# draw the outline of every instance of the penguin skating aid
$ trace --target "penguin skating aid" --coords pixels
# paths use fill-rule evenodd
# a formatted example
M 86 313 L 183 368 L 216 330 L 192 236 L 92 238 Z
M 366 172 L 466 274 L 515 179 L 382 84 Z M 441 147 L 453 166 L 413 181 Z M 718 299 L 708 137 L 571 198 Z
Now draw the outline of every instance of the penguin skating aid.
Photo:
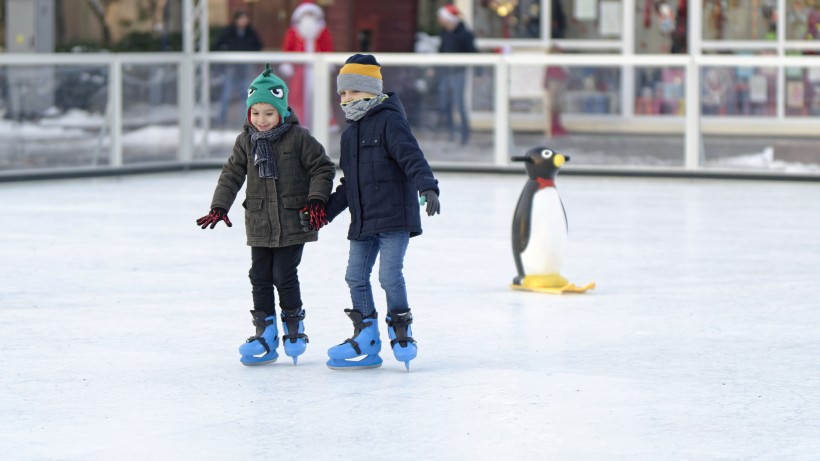
M 555 186 L 555 178 L 559 170 L 570 158 L 545 147 L 537 147 L 529 150 L 523 157 L 514 157 L 513 160 L 525 162 L 528 179 L 521 194 L 514 214 L 512 234 L 513 253 L 518 274 L 514 279 L 511 287 L 515 289 L 558 294 L 570 292 L 583 292 L 595 287 L 594 282 L 581 287 L 568 282 L 560 273 L 568 238 L 568 228 L 565 209 Z

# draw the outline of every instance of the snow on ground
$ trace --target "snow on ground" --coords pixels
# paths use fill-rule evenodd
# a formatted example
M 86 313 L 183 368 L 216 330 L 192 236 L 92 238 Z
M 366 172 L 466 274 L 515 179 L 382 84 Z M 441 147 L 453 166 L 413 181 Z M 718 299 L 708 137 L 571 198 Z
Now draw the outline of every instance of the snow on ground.
M 0 184 L 4 215 L 0 233 L 0 442 L 4 460 L 87 460 L 133 459 L 216 460 L 294 458 L 317 460 L 345 459 L 706 460 L 810 460 L 820 454 L 820 356 L 817 272 L 820 260 L 820 184 L 777 182 L 561 177 L 558 185 L 569 217 L 570 245 L 564 273 L 573 283 L 598 282 L 590 294 L 557 296 L 511 291 L 510 221 L 524 176 L 440 174 L 442 215 L 423 219 L 426 233 L 411 241 L 405 266 L 420 353 L 408 374 L 385 348 L 383 368 L 358 372 L 336 372 L 325 368 L 325 350 L 353 332 L 342 311 L 349 304 L 344 278 L 347 250 L 345 217 L 323 229 L 319 242 L 307 246 L 300 270 L 310 344 L 298 367 L 287 361 L 256 368 L 241 367 L 237 348 L 250 333 L 249 249 L 244 245 L 243 219 L 238 205 L 230 211 L 235 227 L 201 231 L 193 221 L 207 211 L 218 170 L 161 175 Z M 384 298 L 375 279 L 377 307 L 384 314 Z
M 41 124 L 29 123 L 21 123 L 9 120 L 0 119 L 0 142 L 8 143 L 23 140 L 21 139 L 38 140 L 71 139 L 78 139 L 88 137 L 87 132 L 76 128 L 67 128 L 56 124 L 51 126 L 45 122 Z

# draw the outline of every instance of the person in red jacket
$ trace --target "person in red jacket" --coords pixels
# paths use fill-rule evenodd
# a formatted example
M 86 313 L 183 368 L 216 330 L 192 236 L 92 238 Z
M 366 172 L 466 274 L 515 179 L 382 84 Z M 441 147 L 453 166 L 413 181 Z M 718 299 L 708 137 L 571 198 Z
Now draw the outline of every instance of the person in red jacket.
M 333 46 L 331 36 L 325 22 L 323 10 L 317 5 L 309 1 L 304 1 L 293 11 L 291 18 L 291 25 L 286 32 L 283 43 L 282 51 L 311 53 L 316 52 L 333 52 Z M 291 107 L 300 118 L 305 126 L 310 126 L 311 119 L 310 110 L 312 91 L 312 69 L 308 66 L 299 64 L 293 65 L 286 63 L 280 67 L 280 73 L 287 78 L 290 91 L 290 101 Z

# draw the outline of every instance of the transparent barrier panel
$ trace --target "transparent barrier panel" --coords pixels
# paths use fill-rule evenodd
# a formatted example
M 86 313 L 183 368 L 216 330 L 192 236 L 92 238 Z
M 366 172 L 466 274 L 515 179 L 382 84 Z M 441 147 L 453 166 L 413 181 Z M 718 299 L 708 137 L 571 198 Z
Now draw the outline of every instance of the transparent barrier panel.
M 0 170 L 40 168 L 83 167 L 108 164 L 110 142 L 107 136 L 107 122 L 104 116 L 108 100 L 108 66 L 94 65 L 81 66 L 68 65 L 64 66 L 0 66 Z
M 179 148 L 180 138 L 179 129 L 178 84 L 179 74 L 177 64 L 123 64 L 122 73 L 122 128 L 123 164 L 174 161 L 179 160 Z
M 620 67 L 591 67 L 569 66 L 515 65 L 510 67 L 510 122 L 514 155 L 519 155 L 532 147 L 545 145 L 570 156 L 572 165 L 640 166 L 678 167 L 684 164 L 683 117 L 666 117 L 649 120 L 644 116 L 656 111 L 668 111 L 670 116 L 683 109 L 680 101 L 683 97 L 682 70 L 672 69 L 636 69 L 636 78 L 642 86 L 648 86 L 652 94 L 658 88 L 659 101 L 635 99 L 636 109 L 642 104 L 645 112 L 629 118 L 623 116 Z M 673 89 L 672 82 L 680 87 Z M 669 80 L 669 87 L 662 86 Z
M 811 69 L 795 68 L 785 68 L 784 100 L 779 100 L 777 94 L 777 69 L 772 67 L 713 67 L 704 69 L 702 100 L 704 110 L 701 127 L 703 139 L 703 166 L 709 168 L 729 169 L 741 172 L 756 171 L 798 173 L 820 173 L 820 152 L 817 147 L 820 141 L 820 73 Z M 777 114 L 778 106 L 782 106 L 785 119 L 780 121 L 769 119 Z
M 237 136 L 242 130 L 247 117 L 246 101 L 248 88 L 252 82 L 265 68 L 264 63 L 213 63 L 209 65 L 210 96 L 210 128 L 207 134 L 208 149 L 204 159 L 227 159 L 230 155 Z M 271 66 L 275 74 L 283 79 L 288 87 L 288 105 L 304 127 L 312 128 L 312 113 L 311 115 L 313 69 L 312 65 L 271 62 Z
M 428 161 L 479 163 L 492 163 L 494 146 L 494 105 L 493 71 L 492 67 L 478 66 L 469 67 L 461 66 L 446 67 L 440 66 L 382 66 L 382 72 L 385 92 L 396 92 L 405 110 L 411 129 Z M 341 131 L 346 128 L 345 117 L 339 106 L 340 99 L 336 91 L 336 69 L 331 74 L 331 102 L 334 108 L 333 116 L 339 128 L 334 130 L 331 124 L 330 146 L 325 146 L 333 159 L 339 159 Z

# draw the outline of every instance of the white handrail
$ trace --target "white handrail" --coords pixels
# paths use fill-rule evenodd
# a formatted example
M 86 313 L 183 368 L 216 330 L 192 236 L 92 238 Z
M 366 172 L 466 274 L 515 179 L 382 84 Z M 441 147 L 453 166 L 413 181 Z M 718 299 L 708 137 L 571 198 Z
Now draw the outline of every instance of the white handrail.
M 702 70 L 707 67 L 731 67 L 776 68 L 779 74 L 777 82 L 778 117 L 737 118 L 745 123 L 761 125 L 761 129 L 774 120 L 782 126 L 811 123 L 817 117 L 786 118 L 782 109 L 785 83 L 784 72 L 786 68 L 820 68 L 820 60 L 817 56 L 710 55 L 548 54 L 519 52 L 514 54 L 446 54 L 376 53 L 377 58 L 383 66 L 410 66 L 424 68 L 442 66 L 476 66 L 491 67 L 496 77 L 494 100 L 494 165 L 507 166 L 511 139 L 508 76 L 519 66 L 558 66 L 615 67 L 625 71 L 634 67 L 678 67 L 686 69 L 685 99 L 687 108 L 691 108 L 683 119 L 670 117 L 671 121 L 685 124 L 685 170 L 702 169 L 700 98 Z M 15 53 L 0 53 L 0 66 L 94 66 L 107 67 L 109 72 L 107 121 L 110 129 L 110 166 L 123 166 L 122 145 L 122 83 L 124 65 L 140 65 L 175 64 L 179 70 L 180 161 L 186 162 L 192 159 L 194 128 L 192 82 L 196 65 L 280 62 L 308 64 L 314 66 L 313 133 L 326 146 L 330 138 L 328 127 L 321 121 L 329 119 L 334 86 L 331 75 L 349 57 L 349 53 L 319 53 L 315 54 L 272 52 L 250 53 L 203 52 L 197 53 L 164 52 L 160 53 L 33 54 Z M 786 42 L 785 48 L 817 49 L 816 42 Z M 197 107 L 204 113 L 208 114 L 208 107 Z M 709 47 L 711 43 L 705 42 L 702 46 Z M 205 106 L 210 103 L 203 97 Z

